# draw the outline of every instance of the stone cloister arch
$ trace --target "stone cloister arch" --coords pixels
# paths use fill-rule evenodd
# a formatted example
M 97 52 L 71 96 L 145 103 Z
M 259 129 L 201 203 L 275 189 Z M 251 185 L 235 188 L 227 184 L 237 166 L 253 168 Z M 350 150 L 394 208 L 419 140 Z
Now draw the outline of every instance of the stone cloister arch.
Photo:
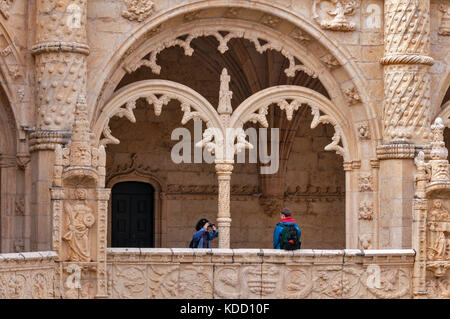
M 158 67 L 153 58 L 145 61 L 144 57 L 151 52 L 161 51 L 166 45 L 183 45 L 187 53 L 191 52 L 189 45 L 189 36 L 198 37 L 205 34 L 201 29 L 208 29 L 208 33 L 219 38 L 222 42 L 218 50 L 225 50 L 227 41 L 233 37 L 244 37 L 248 35 L 240 35 L 239 29 L 251 30 L 252 37 L 260 39 L 259 48 L 265 51 L 269 48 L 284 52 L 288 56 L 295 56 L 295 60 L 301 60 L 301 65 L 294 64 L 288 69 L 292 71 L 297 66 L 309 71 L 319 78 L 329 92 L 332 100 L 337 105 L 350 105 L 346 98 L 354 93 L 357 100 L 349 103 L 361 103 L 365 120 L 370 122 L 371 129 L 374 140 L 381 140 L 381 122 L 376 121 L 377 113 L 375 104 L 369 102 L 368 87 L 357 67 L 348 57 L 352 55 L 343 47 L 314 24 L 300 15 L 280 7 L 275 3 L 255 3 L 250 5 L 244 2 L 236 1 L 217 1 L 213 3 L 202 3 L 188 4 L 173 8 L 169 11 L 156 14 L 144 24 L 139 26 L 130 38 L 123 42 L 116 52 L 104 66 L 105 72 L 92 82 L 97 84 L 93 91 L 98 92 L 95 110 L 90 114 L 94 119 L 99 115 L 104 104 L 109 100 L 118 84 L 125 74 L 140 66 L 147 65 L 157 71 Z M 244 12 L 248 11 L 263 17 L 260 22 L 240 19 L 238 15 L 232 13 L 240 10 Z M 316 56 L 309 51 L 304 44 L 308 41 L 316 41 L 324 50 L 321 56 Z M 345 79 L 336 80 L 330 73 L 334 68 L 342 68 Z M 208 14 L 209 10 L 219 11 L 220 8 L 223 12 L 212 20 L 213 14 Z M 275 39 L 280 39 L 281 47 L 270 43 Z M 274 17 L 277 22 L 265 21 L 266 16 Z M 177 29 L 180 34 L 187 35 L 182 39 L 177 39 Z M 204 19 L 196 17 L 198 12 L 208 17 Z M 281 24 L 284 28 L 281 33 L 276 27 Z M 289 24 L 288 28 L 282 23 Z M 375 144 L 372 151 L 375 152 Z
M 116 97 L 123 88 L 118 88 L 124 76 L 142 68 L 158 73 L 160 69 L 157 57 L 165 48 L 178 46 L 188 55 L 192 54 L 191 40 L 201 37 L 214 37 L 218 43 L 217 50 L 226 53 L 228 41 L 233 38 L 242 38 L 252 42 L 259 53 L 271 50 L 278 51 L 290 62 L 286 69 L 288 73 L 303 72 L 319 79 L 326 89 L 331 101 L 341 113 L 341 118 L 347 119 L 346 125 L 337 127 L 346 131 L 345 135 L 352 136 L 345 162 L 347 193 L 352 194 L 352 199 L 346 201 L 346 211 L 352 215 L 347 217 L 347 248 L 360 248 L 362 240 L 358 234 L 365 233 L 365 242 L 372 242 L 366 247 L 375 248 L 379 246 L 378 231 L 379 206 L 378 189 L 378 177 L 379 163 L 377 159 L 376 146 L 382 139 L 380 115 L 375 102 L 371 100 L 366 81 L 352 59 L 349 51 L 338 43 L 325 32 L 299 14 L 280 8 L 275 4 L 257 3 L 253 6 L 236 1 L 224 3 L 218 1 L 205 7 L 202 3 L 188 4 L 154 16 L 136 29 L 132 36 L 121 45 L 103 68 L 105 77 L 94 80 L 95 85 L 93 91 L 98 93 L 94 109 L 90 112 L 92 127 L 97 138 L 103 129 L 106 140 L 117 142 L 111 135 L 107 126 L 99 128 L 97 119 L 105 115 L 103 111 L 110 100 Z M 252 20 L 245 20 L 234 14 L 233 8 L 253 13 L 248 16 L 259 16 Z M 118 116 L 127 116 L 132 108 L 132 103 L 118 111 Z M 309 51 L 308 41 L 321 48 L 313 53 Z M 361 211 L 370 211 L 370 219 L 358 218 Z M 160 95 L 155 99 L 156 104 L 164 104 L 163 100 L 156 101 L 164 96 Z M 338 145 L 339 141 L 328 147 L 333 148 Z M 336 140 L 344 137 L 334 136 Z
M 109 128 L 109 119 L 115 116 L 121 117 L 125 116 L 133 123 L 136 119 L 133 111 L 139 98 L 145 99 L 149 105 L 154 105 L 155 116 L 159 116 L 170 100 L 174 99 L 180 102 L 183 115 L 182 124 L 186 124 L 191 119 L 197 118 L 206 123 L 207 127 L 203 134 L 203 140 L 196 145 L 204 147 L 215 155 L 216 172 L 218 177 L 218 216 L 217 221 L 220 228 L 219 243 L 219 248 L 230 248 L 229 230 L 231 225 L 230 202 L 230 183 L 234 162 L 234 156 L 244 149 L 254 147 L 247 141 L 243 126 L 248 122 L 258 123 L 263 127 L 268 127 L 267 117 L 269 105 L 275 104 L 286 113 L 288 120 L 292 119 L 294 113 L 303 105 L 309 106 L 314 117 L 310 128 L 314 128 L 320 123 L 331 123 L 336 131 L 331 142 L 324 150 L 334 151 L 343 157 L 345 162 L 354 156 L 355 149 L 348 146 L 352 144 L 356 146 L 355 137 L 348 128 L 350 124 L 337 107 L 330 101 L 318 93 L 308 88 L 287 85 L 268 88 L 251 96 L 243 102 L 233 111 L 231 104 L 232 93 L 229 89 L 230 78 L 225 68 L 221 75 L 219 99 L 219 104 L 216 111 L 211 104 L 198 93 L 191 89 L 181 84 L 165 80 L 152 80 L 140 81 L 121 88 L 105 106 L 98 120 L 94 125 L 95 144 L 105 145 L 111 143 L 119 143 Z M 350 197 L 346 201 L 351 202 Z M 102 133 L 105 138 L 101 139 Z

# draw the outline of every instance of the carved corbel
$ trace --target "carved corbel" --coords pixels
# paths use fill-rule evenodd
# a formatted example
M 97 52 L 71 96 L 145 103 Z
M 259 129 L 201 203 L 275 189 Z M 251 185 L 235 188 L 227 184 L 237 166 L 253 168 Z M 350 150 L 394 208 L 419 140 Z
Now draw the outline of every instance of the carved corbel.
M 356 10 L 360 5 L 360 1 L 356 0 L 314 0 L 312 9 L 313 13 L 313 17 L 316 22 L 320 25 L 322 29 L 336 31 L 341 31 L 346 32 L 355 30 L 355 23 L 349 21 L 349 17 L 354 15 Z M 320 8 L 322 2 L 327 2 L 333 5 L 334 9 L 326 11 L 329 16 L 334 17 L 332 20 L 323 19 L 321 16 Z

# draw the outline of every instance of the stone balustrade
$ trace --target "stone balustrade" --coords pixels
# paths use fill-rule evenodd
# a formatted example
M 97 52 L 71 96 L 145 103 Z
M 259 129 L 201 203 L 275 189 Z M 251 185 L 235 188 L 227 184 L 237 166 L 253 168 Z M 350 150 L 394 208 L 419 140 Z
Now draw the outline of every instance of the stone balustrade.
M 313 250 L 305 249 L 294 251 L 286 251 L 267 249 L 192 249 L 177 248 L 145 249 L 109 248 L 107 262 L 109 296 L 113 298 L 412 298 L 412 274 L 415 254 L 414 250 Z
M 54 286 L 56 277 L 56 262 L 57 256 L 55 252 L 49 251 L 43 252 L 16 253 L 6 254 L 0 254 L 0 299 L 19 299 L 21 298 L 30 299 L 55 298 Z

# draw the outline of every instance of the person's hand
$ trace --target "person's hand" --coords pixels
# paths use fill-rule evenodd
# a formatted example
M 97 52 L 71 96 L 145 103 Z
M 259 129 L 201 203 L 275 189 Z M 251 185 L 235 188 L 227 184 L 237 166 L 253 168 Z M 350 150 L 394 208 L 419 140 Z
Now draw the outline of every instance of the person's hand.
M 216 229 L 217 229 L 215 225 L 212 227 L 213 232 L 214 231 L 216 231 Z
M 205 230 L 209 227 L 209 223 L 208 222 L 206 223 L 205 224 L 203 227 Z

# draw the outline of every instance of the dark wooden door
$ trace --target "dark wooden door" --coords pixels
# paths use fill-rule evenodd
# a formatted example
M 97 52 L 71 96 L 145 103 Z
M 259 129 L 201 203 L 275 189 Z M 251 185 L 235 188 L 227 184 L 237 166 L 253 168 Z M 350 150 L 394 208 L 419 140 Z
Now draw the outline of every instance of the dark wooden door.
M 112 234 L 111 239 L 112 247 L 136 247 L 141 248 L 154 246 L 153 238 L 154 208 L 154 190 L 152 186 L 146 183 L 134 182 L 123 182 L 115 185 L 112 189 Z

